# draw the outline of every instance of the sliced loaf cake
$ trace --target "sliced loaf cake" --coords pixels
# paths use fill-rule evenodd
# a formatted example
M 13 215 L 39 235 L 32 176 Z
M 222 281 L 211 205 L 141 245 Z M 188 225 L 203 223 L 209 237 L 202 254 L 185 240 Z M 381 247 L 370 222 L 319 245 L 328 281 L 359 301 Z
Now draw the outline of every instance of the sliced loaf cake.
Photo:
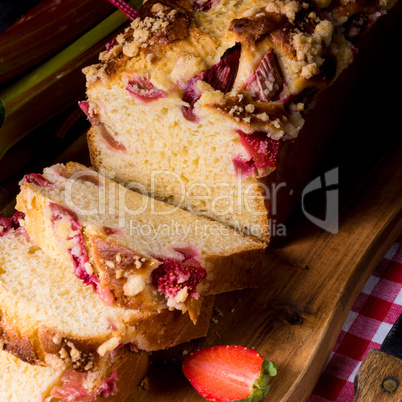
M 70 264 L 63 263 L 48 256 L 30 238 L 24 228 L 18 226 L 19 214 L 15 218 L 1 219 L 0 225 L 3 229 L 0 238 L 0 338 L 2 349 L 31 364 L 69 367 L 82 372 L 95 371 L 112 363 L 116 354 L 123 345 L 128 344 L 135 350 L 139 349 L 149 351 L 167 348 L 178 343 L 185 342 L 197 337 L 206 335 L 212 311 L 213 296 L 205 299 L 197 325 L 193 324 L 187 315 L 177 310 L 172 312 L 166 309 L 159 312 L 143 311 L 112 306 L 100 303 L 98 297 L 91 288 L 82 285 L 82 281 L 75 276 Z
M 76 276 L 88 285 L 92 285 L 104 303 L 131 309 L 139 309 L 153 311 L 168 308 L 189 311 L 191 318 L 196 321 L 202 301 L 200 297 L 248 287 L 256 284 L 266 244 L 251 237 L 246 236 L 221 223 L 191 213 L 145 196 L 131 190 L 86 167 L 76 163 L 57 165 L 45 169 L 43 173 L 27 175 L 21 182 L 21 191 L 17 198 L 17 209 L 25 214 L 22 224 L 36 243 L 48 254 L 73 266 Z
M 141 380 L 146 376 L 149 364 L 147 353 L 135 353 L 122 349 L 109 366 L 91 373 L 79 373 L 70 369 L 35 366 L 24 362 L 12 355 L 4 351 L 0 351 L 0 400 L 4 402 L 37 402 L 41 401 L 78 402 L 91 402 L 104 401 L 111 402 L 124 401 L 129 395 L 135 391 Z

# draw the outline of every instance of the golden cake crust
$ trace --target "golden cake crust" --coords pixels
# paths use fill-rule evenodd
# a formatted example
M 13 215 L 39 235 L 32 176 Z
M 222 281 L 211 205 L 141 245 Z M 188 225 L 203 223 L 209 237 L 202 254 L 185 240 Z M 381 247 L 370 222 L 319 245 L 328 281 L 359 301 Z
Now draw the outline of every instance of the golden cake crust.
M 216 63 L 225 51 L 237 43 L 241 43 L 241 55 L 239 63 L 239 72 L 233 87 L 234 93 L 242 92 L 246 81 L 257 67 L 260 60 L 269 49 L 273 49 L 278 59 L 280 67 L 286 79 L 288 94 L 295 94 L 312 85 L 317 85 L 318 76 L 321 85 L 328 85 L 352 60 L 351 44 L 334 34 L 334 22 L 313 3 L 300 3 L 296 1 L 275 1 L 271 2 L 245 1 L 236 7 L 229 1 L 214 2 L 208 11 L 199 11 L 188 1 L 164 2 L 154 0 L 146 2 L 140 10 L 140 15 L 125 32 L 116 38 L 116 43 L 108 50 L 100 54 L 100 64 L 88 67 L 84 71 L 87 76 L 87 86 L 100 85 L 102 81 L 129 81 L 130 73 L 145 77 L 157 88 L 166 92 L 168 97 L 182 97 L 183 88 L 178 81 L 185 82 L 211 67 Z M 330 62 L 336 66 L 330 69 L 322 67 Z M 214 88 L 205 87 L 202 92 L 213 92 Z M 216 15 L 220 15 L 219 22 L 210 22 Z M 175 70 L 182 66 L 180 74 Z M 249 102 L 253 104 L 253 98 L 249 96 Z M 225 9 L 230 11 L 221 16 Z
M 90 372 L 96 370 L 105 363 L 103 358 L 102 348 L 104 344 L 105 354 L 111 351 L 107 349 L 108 344 L 112 345 L 113 338 L 108 339 L 92 337 L 83 338 L 67 336 L 55 328 L 49 328 L 40 322 L 33 332 L 20 330 L 19 324 L 13 322 L 12 318 L 8 318 L 5 311 L 0 311 L 0 341 L 3 349 L 27 363 L 38 365 L 48 365 L 56 367 L 61 364 L 81 372 Z M 136 339 L 145 346 L 147 350 L 161 350 L 206 335 L 211 318 L 214 296 L 204 298 L 204 303 L 196 326 L 186 316 L 177 310 L 173 312 L 165 310 L 158 314 L 154 313 L 146 314 L 134 322 L 126 324 L 135 327 L 137 332 Z M 115 344 L 112 349 L 116 348 L 119 344 Z

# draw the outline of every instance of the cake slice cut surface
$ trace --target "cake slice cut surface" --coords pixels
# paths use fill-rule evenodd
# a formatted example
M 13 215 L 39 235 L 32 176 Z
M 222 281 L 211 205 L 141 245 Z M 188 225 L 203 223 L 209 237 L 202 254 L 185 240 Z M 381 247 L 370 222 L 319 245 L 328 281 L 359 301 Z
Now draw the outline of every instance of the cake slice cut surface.
M 72 162 L 66 165 L 56 165 L 45 169 L 43 173 L 27 175 L 21 182 L 21 191 L 17 198 L 17 209 L 25 214 L 22 224 L 37 244 L 49 255 L 70 265 L 76 276 L 96 291 L 106 305 L 120 306 L 129 309 L 160 310 L 168 308 L 188 311 L 195 322 L 201 307 L 202 297 L 256 285 L 260 266 L 266 247 L 265 243 L 244 235 L 223 224 L 158 201 L 133 191 L 82 165 Z
M 26 362 L 39 365 L 45 364 L 54 367 L 70 367 L 77 371 L 86 372 L 96 371 L 100 367 L 110 364 L 118 350 L 125 344 L 130 344 L 132 348 L 150 351 L 167 348 L 178 343 L 185 342 L 197 337 L 206 335 L 212 311 L 213 300 L 206 298 L 197 325 L 192 324 L 188 316 L 179 311 L 144 311 L 111 306 L 101 303 L 91 287 L 81 285 L 82 281 L 75 276 L 70 265 L 58 261 L 45 254 L 29 237 L 24 229 L 20 227 L 6 231 L 0 238 L 0 337 L 2 348 Z
M 90 374 L 75 372 L 71 369 L 36 366 L 24 362 L 4 351 L 0 351 L 0 400 L 10 402 L 30 402 L 49 401 L 71 402 L 122 401 L 135 391 L 137 386 L 147 373 L 149 364 L 147 353 L 135 353 L 121 350 L 116 356 L 113 362 L 108 366 Z

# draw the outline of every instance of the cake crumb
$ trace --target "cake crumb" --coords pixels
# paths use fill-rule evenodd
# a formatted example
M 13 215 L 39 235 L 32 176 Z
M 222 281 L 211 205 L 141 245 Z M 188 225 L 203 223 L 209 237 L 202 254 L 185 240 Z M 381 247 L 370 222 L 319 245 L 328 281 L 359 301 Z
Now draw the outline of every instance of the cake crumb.
M 107 352 L 109 352 L 113 351 L 118 345 L 119 347 L 120 339 L 121 338 L 115 337 L 112 338 L 106 341 L 101 345 L 98 347 L 97 351 L 100 356 L 104 356 Z
M 218 307 L 214 306 L 214 310 L 213 310 L 215 314 L 221 317 L 224 315 L 223 313 Z
M 92 263 L 87 262 L 86 261 L 84 265 L 86 272 L 89 274 L 87 275 L 92 275 L 94 271 L 93 272 L 93 268 L 91 264 Z
M 255 109 L 255 106 L 253 104 L 249 104 L 245 106 L 245 108 L 246 112 L 251 113 L 253 113 Z
M 53 343 L 56 344 L 60 344 L 62 340 L 62 336 L 60 334 L 56 334 L 52 339 Z
M 148 391 L 150 388 L 149 382 L 149 378 L 147 377 L 145 377 L 145 378 L 141 380 L 139 387 L 141 389 L 145 391 Z
M 68 358 L 69 356 L 65 348 L 64 347 L 60 349 L 59 354 L 61 358 L 62 359 L 64 360 Z
M 67 342 L 67 344 L 70 348 L 70 355 L 72 359 L 73 363 L 81 358 L 81 352 L 75 347 L 74 343 L 70 342 Z

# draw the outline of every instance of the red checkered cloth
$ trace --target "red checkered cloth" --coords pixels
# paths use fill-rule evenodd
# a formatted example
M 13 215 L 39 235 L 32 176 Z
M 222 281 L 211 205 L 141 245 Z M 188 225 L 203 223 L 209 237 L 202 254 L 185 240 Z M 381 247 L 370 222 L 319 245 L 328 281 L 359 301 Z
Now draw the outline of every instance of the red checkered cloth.
M 352 308 L 346 320 L 322 374 L 308 402 L 340 401 L 344 402 L 353 401 L 353 382 L 356 373 L 368 351 L 373 348 L 379 348 L 394 323 L 402 312 L 402 245 L 400 240 L 389 250 L 365 285 Z

